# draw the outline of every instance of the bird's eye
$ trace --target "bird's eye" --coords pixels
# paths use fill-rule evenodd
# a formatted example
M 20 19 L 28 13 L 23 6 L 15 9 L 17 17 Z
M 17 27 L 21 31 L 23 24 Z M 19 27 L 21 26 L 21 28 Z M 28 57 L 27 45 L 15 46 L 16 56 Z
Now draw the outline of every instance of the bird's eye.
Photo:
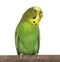
M 40 11 L 40 14 L 42 14 L 42 11 Z
M 36 12 L 35 8 L 33 11 Z
M 33 19 L 37 18 L 35 17 L 37 16 L 33 16 Z

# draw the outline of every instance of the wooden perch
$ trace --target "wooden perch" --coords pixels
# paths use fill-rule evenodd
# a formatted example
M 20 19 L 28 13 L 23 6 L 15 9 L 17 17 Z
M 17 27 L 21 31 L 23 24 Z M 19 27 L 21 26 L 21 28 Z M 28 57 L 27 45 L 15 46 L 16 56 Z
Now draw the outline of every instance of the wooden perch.
M 11 55 L 13 56 L 0 56 L 0 62 L 60 62 L 60 55 L 36 55 L 28 56 L 24 55 L 20 56 L 16 55 L 15 56 Z

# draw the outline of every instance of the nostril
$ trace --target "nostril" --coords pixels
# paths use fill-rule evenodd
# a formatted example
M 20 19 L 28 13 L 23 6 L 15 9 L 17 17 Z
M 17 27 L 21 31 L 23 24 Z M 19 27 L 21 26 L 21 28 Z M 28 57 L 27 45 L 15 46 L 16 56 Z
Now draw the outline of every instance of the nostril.
M 32 22 L 35 23 L 35 21 Z

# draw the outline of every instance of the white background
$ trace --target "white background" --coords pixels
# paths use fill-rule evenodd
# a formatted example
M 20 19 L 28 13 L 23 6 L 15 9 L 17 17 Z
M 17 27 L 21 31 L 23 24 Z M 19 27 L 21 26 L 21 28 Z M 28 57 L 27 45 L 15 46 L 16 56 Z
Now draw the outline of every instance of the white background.
M 33 6 L 37 6 L 41 7 L 43 11 L 43 15 L 44 15 L 42 20 L 41 21 L 40 25 L 41 37 L 40 48 L 39 53 L 40 55 L 45 54 L 45 55 L 48 54 L 48 55 L 55 54 L 60 54 L 60 1 L 58 0 L 0 0 L 0 55 L 16 55 L 17 54 L 15 46 L 14 37 L 16 27 L 21 18 L 23 13 L 29 8 Z

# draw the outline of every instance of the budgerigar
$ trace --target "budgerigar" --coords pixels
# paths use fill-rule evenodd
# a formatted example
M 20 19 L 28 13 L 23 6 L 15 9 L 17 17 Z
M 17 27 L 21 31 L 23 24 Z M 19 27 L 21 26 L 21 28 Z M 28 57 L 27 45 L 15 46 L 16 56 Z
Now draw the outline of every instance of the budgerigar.
M 42 8 L 40 8 L 36 6 L 32 7 L 28 9 L 27 10 L 23 15 L 19 23 L 16 28 L 15 35 L 15 42 L 18 55 L 22 54 L 27 55 L 33 55 L 39 52 L 40 41 L 40 37 L 38 36 L 40 36 L 39 23 L 42 17 L 43 17 L 43 13 L 41 9 Z

